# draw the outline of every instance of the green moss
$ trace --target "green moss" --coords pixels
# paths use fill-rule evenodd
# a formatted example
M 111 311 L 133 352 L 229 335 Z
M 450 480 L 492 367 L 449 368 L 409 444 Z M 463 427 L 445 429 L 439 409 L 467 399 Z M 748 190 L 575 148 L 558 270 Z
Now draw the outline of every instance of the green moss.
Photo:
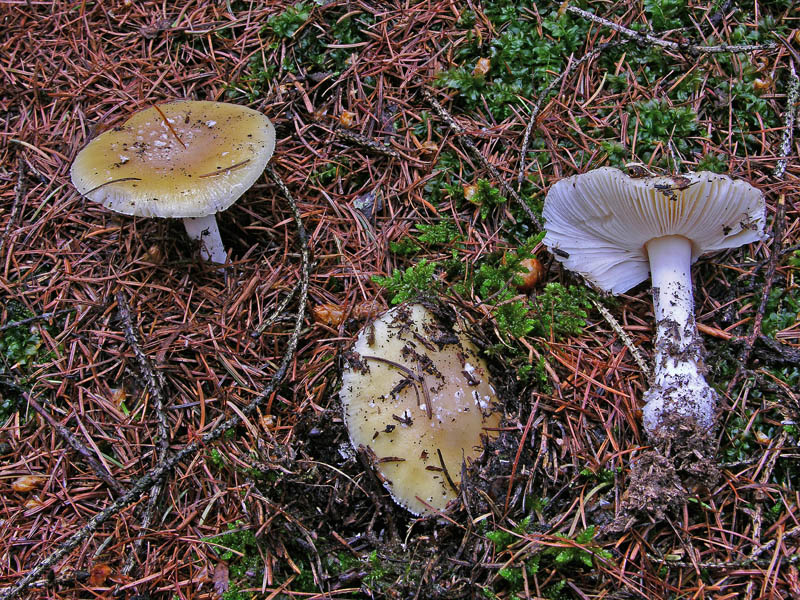
M 221 454 L 217 448 L 212 448 L 207 454 L 209 462 L 216 468 L 221 470 L 225 465 L 225 461 Z
M 431 224 L 418 224 L 415 228 L 416 232 L 416 236 L 407 236 L 397 241 L 390 242 L 390 249 L 393 253 L 401 255 L 408 256 L 415 254 L 420 251 L 425 247 L 431 250 L 448 245 L 462 238 L 451 219 L 444 219 L 439 222 Z
M 560 575 L 558 579 L 543 590 L 545 598 L 559 599 L 564 598 L 563 592 L 566 586 L 567 577 L 572 576 L 577 571 L 592 570 L 597 568 L 597 560 L 608 561 L 613 558 L 612 554 L 594 543 L 595 529 L 593 525 L 575 535 L 574 540 L 560 533 L 554 536 L 571 542 L 562 546 L 549 546 L 527 558 L 521 556 L 521 562 L 513 563 L 498 572 L 500 579 L 493 589 L 484 588 L 484 595 L 490 598 L 496 598 L 501 591 L 506 592 L 509 599 L 519 599 L 524 583 L 523 568 L 528 576 L 532 577 L 541 572 L 550 573 L 554 570 Z M 486 533 L 488 537 L 494 542 L 496 551 L 504 551 L 507 547 L 526 533 L 531 520 L 527 518 L 512 531 L 520 535 L 514 535 L 502 530 Z
M 266 23 L 266 27 L 272 31 L 278 38 L 291 38 L 309 18 L 314 6 L 304 2 L 300 2 L 288 7 L 282 12 L 269 18 Z
M 415 265 L 403 270 L 397 269 L 388 277 L 373 276 L 372 280 L 388 291 L 391 296 L 390 304 L 399 304 L 420 295 L 434 295 L 440 287 L 434 275 L 437 268 L 437 263 L 422 259 Z
M 479 179 L 477 183 L 475 192 L 466 199 L 470 202 L 480 207 L 480 216 L 485 219 L 494 208 L 506 202 L 506 198 L 488 181 L 484 179 Z
M 793 325 L 800 320 L 800 295 L 796 289 L 783 289 L 775 286 L 770 292 L 768 299 L 764 317 L 762 324 L 762 330 L 764 334 L 774 337 L 776 333 Z
M 354 51 L 353 47 L 333 47 L 360 43 L 369 39 L 364 33 L 375 22 L 371 14 L 348 12 L 346 7 L 319 6 L 309 2 L 299 2 L 270 17 L 260 31 L 266 45 L 274 51 L 283 45 L 286 52 L 258 53 L 252 57 L 245 72 L 239 80 L 230 84 L 226 96 L 233 98 L 243 95 L 251 102 L 266 95 L 271 84 L 284 72 L 331 72 L 338 75 L 347 68 L 349 59 Z M 374 78 L 366 77 L 361 80 L 366 90 L 374 85 Z M 278 62 L 279 56 L 283 56 L 283 62 Z
M 0 375 L 8 375 L 19 386 L 27 389 L 30 385 L 30 378 L 33 367 L 47 361 L 50 354 L 49 350 L 43 341 L 40 332 L 40 327 L 48 327 L 42 323 L 28 323 L 30 324 L 11 327 L 0 333 Z M 24 320 L 37 315 L 24 307 L 21 303 L 12 300 L 5 304 L 6 323 Z M 0 422 L 16 411 L 20 404 L 20 397 L 13 390 L 0 396 Z
M 212 548 L 217 554 L 220 560 L 228 562 L 230 579 L 237 580 L 249 578 L 254 573 L 259 573 L 263 569 L 262 554 L 259 548 L 259 543 L 251 529 L 245 527 L 240 520 L 234 524 L 228 523 L 228 531 L 217 535 L 204 538 L 204 542 L 212 542 Z
M 254 597 L 252 594 L 240 591 L 239 586 L 235 583 L 231 583 L 228 588 L 228 590 L 223 593 L 220 600 L 250 600 Z

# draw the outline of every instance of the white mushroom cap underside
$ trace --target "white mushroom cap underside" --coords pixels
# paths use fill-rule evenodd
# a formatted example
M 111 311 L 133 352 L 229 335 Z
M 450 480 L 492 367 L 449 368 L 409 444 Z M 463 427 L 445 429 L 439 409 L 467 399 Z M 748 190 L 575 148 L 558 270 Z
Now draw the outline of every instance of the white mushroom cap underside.
M 668 235 L 680 235 L 692 241 L 692 261 L 707 252 L 744 245 L 764 238 L 765 205 L 762 193 L 746 182 L 708 172 L 690 173 L 683 176 L 632 178 L 615 168 L 602 168 L 560 180 L 549 191 L 543 209 L 546 233 L 544 241 L 559 261 L 601 289 L 621 294 L 649 278 L 649 265 L 645 244 L 651 239 Z
M 476 457 L 482 449 L 482 435 L 494 437 L 500 420 L 495 392 L 489 382 L 489 375 L 485 362 L 477 354 L 477 348 L 463 335 L 459 335 L 459 342 L 452 341 L 440 347 L 434 340 L 441 337 L 442 327 L 435 325 L 434 315 L 420 304 L 397 306 L 360 331 L 353 348 L 350 363 L 344 371 L 340 396 L 349 433 L 354 447 L 364 445 L 373 452 L 385 485 L 397 502 L 415 514 L 431 513 L 431 508 L 442 511 L 457 494 L 447 482 L 437 452 L 439 448 L 448 473 L 456 486 L 460 483 L 462 460 Z M 400 385 L 408 376 L 401 369 L 370 357 L 378 357 L 396 362 L 415 373 L 423 371 L 417 355 L 429 356 L 434 367 L 424 368 L 424 382 L 430 402 L 432 418 L 427 417 L 425 392 L 419 384 Z M 386 460 L 400 457 L 402 461 Z
M 208 216 L 229 207 L 259 178 L 275 148 L 275 130 L 268 118 L 255 110 L 232 104 L 202 101 L 181 101 L 158 105 L 134 114 L 122 125 L 105 132 L 93 140 L 78 154 L 71 168 L 72 182 L 80 193 L 114 211 L 135 216 L 184 218 Z

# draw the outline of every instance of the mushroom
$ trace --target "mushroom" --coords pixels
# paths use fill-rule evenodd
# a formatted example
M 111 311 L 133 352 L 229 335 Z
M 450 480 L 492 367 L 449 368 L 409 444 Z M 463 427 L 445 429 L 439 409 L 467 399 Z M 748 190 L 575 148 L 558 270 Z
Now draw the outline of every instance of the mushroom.
M 340 394 L 350 439 L 355 448 L 364 447 L 384 484 L 397 503 L 416 515 L 429 514 L 444 510 L 449 502 L 457 496 L 463 462 L 478 456 L 486 438 L 496 437 L 500 420 L 499 403 L 490 381 L 486 364 L 464 333 L 446 323 L 442 316 L 420 304 L 395 306 L 360 331 L 351 350 L 347 353 Z
M 690 267 L 703 253 L 735 247 L 764 239 L 765 203 L 761 192 L 746 182 L 708 172 L 690 173 L 682 176 L 632 178 L 615 168 L 601 168 L 590 172 L 561 180 L 552 187 L 546 198 L 543 213 L 546 232 L 544 242 L 558 260 L 600 289 L 616 294 L 625 292 L 651 276 L 655 316 L 657 324 L 654 373 L 650 389 L 645 393 L 643 419 L 646 430 L 653 435 L 670 416 L 693 419 L 702 429 L 713 427 L 717 394 L 705 381 L 700 341 L 695 321 Z
M 257 111 L 233 104 L 203 101 L 178 101 L 155 106 L 134 114 L 125 123 L 101 134 L 80 151 L 71 167 L 72 182 L 82 195 L 116 212 L 143 217 L 182 218 L 190 239 L 201 241 L 201 257 L 222 264 L 227 259 L 214 214 L 233 204 L 261 175 L 275 148 L 275 130 L 269 119 Z

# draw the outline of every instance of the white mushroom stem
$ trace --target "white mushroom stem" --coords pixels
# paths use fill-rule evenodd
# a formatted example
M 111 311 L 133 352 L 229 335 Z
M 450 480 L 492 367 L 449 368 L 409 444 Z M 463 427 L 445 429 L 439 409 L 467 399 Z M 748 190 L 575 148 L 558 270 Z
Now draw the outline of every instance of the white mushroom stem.
M 188 235 L 193 240 L 201 241 L 201 255 L 204 260 L 222 264 L 226 263 L 227 257 L 214 214 L 205 217 L 191 218 L 182 218 Z
M 704 370 L 695 318 L 691 274 L 692 245 L 689 240 L 681 236 L 670 235 L 651 240 L 646 244 L 650 265 L 655 313 L 657 325 L 654 374 L 651 388 L 643 395 L 646 402 L 643 412 L 643 419 L 646 430 L 652 434 L 662 426 L 666 417 L 673 416 L 694 418 L 701 428 L 713 427 L 717 396 L 715 391 L 708 385 L 702 374 Z

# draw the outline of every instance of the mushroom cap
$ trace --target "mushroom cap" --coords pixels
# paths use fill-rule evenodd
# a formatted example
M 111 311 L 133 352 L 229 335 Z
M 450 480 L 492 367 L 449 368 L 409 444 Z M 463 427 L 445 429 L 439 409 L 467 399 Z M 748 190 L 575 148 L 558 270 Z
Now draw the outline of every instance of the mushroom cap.
M 736 247 L 764 239 L 765 203 L 761 192 L 746 182 L 710 172 L 689 173 L 684 175 L 632 178 L 618 169 L 605 167 L 557 181 L 547 194 L 543 211 L 546 233 L 544 242 L 558 260 L 599 288 L 616 294 L 624 292 L 649 278 L 649 261 L 645 244 L 652 239 L 669 235 L 684 236 L 692 243 L 692 262 L 707 252 Z
M 486 429 L 499 427 L 500 413 L 485 361 L 478 356 L 477 349 L 464 334 L 449 327 L 430 310 L 420 304 L 397 306 L 380 316 L 360 332 L 351 351 L 346 356 L 347 364 L 343 372 L 340 396 L 351 441 L 354 447 L 365 446 L 386 487 L 400 505 L 417 515 L 443 510 L 457 494 L 448 481 L 437 452 L 439 450 L 448 475 L 456 487 L 460 484 L 462 461 L 472 459 L 480 453 L 484 437 L 495 437 L 498 433 Z M 425 383 L 412 378 L 421 374 Z
M 80 193 L 114 211 L 134 216 L 179 218 L 208 216 L 229 207 L 259 178 L 275 148 L 275 130 L 269 119 L 257 111 L 234 104 L 204 101 L 178 101 L 163 104 L 135 113 L 123 124 L 101 134 L 80 151 L 72 165 L 71 174 L 73 183 Z

